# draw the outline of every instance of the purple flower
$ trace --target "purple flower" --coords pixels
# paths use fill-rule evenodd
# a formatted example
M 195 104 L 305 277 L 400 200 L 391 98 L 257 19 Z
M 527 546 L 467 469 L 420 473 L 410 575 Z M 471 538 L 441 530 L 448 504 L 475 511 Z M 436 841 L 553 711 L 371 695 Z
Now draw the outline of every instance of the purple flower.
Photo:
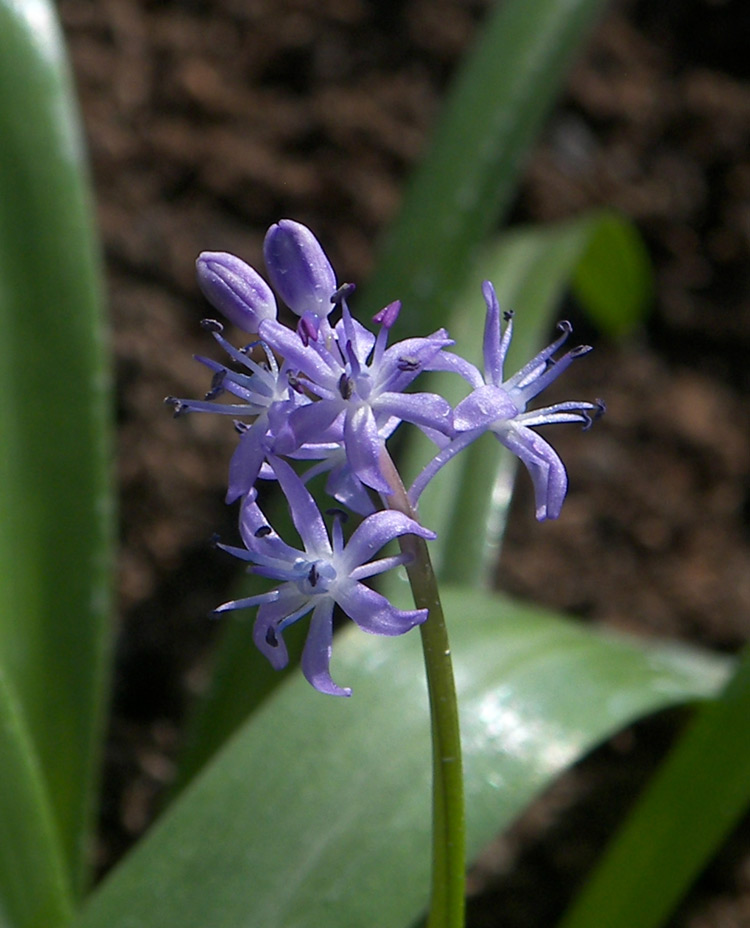
M 373 318 L 381 326 L 377 337 L 351 317 L 345 300 L 346 286 L 337 296 L 342 304 L 342 319 L 332 328 L 325 318 L 318 325 L 301 327 L 296 332 L 271 319 L 261 324 L 261 336 L 285 361 L 307 393 L 318 397 L 317 401 L 293 411 L 290 416 L 290 430 L 299 446 L 322 441 L 321 435 L 328 434 L 328 440 L 343 441 L 351 471 L 362 483 L 385 495 L 393 491 L 381 471 L 380 458 L 384 443 L 384 434 L 389 435 L 400 421 L 408 421 L 429 432 L 452 434 L 451 407 L 444 398 L 430 393 L 407 394 L 403 392 L 451 341 L 443 328 L 428 337 L 408 339 L 386 348 L 389 330 L 397 318 L 400 303 L 391 304 Z
M 315 688 L 326 694 L 348 696 L 352 692 L 333 683 L 329 671 L 332 643 L 332 618 L 335 604 L 366 632 L 382 635 L 401 635 L 427 619 L 427 610 L 400 611 L 385 598 L 360 582 L 406 561 L 404 554 L 371 561 L 374 554 L 396 537 L 410 533 L 433 540 L 434 534 L 400 512 L 385 510 L 370 515 L 355 529 L 348 543 L 344 543 L 341 517 L 335 519 L 330 539 L 317 505 L 290 466 L 276 457 L 271 463 L 289 504 L 293 521 L 304 547 L 303 552 L 286 544 L 268 524 L 255 501 L 254 490 L 244 498 L 240 520 L 240 532 L 245 548 L 219 545 L 236 557 L 253 563 L 250 572 L 282 582 L 279 586 L 266 593 L 226 603 L 216 609 L 217 613 L 249 607 L 259 607 L 254 629 L 255 644 L 277 670 L 288 664 L 288 653 L 282 637 L 284 629 L 312 611 L 310 626 L 303 652 L 301 664 L 304 675 Z
M 207 412 L 236 416 L 254 416 L 254 421 L 249 426 L 236 418 L 235 426 L 240 435 L 239 443 L 230 461 L 228 490 L 226 500 L 229 504 L 249 492 L 256 480 L 266 455 L 272 452 L 277 443 L 288 443 L 289 413 L 296 407 L 312 401 L 291 388 L 284 365 L 280 370 L 273 354 L 264 346 L 267 362 L 262 366 L 247 354 L 254 345 L 238 350 L 223 338 L 221 324 L 214 320 L 204 320 L 202 324 L 231 358 L 244 369 L 238 372 L 210 359 L 198 356 L 198 360 L 214 372 L 211 388 L 202 401 L 168 396 L 164 401 L 173 406 L 177 416 L 193 412 Z M 242 402 L 228 404 L 213 402 L 226 392 L 236 397 Z
M 558 518 L 567 490 L 567 473 L 555 450 L 531 427 L 560 422 L 581 422 L 587 429 L 604 410 L 603 402 L 565 402 L 526 412 L 526 405 L 564 371 L 574 359 L 590 352 L 590 346 L 577 346 L 555 361 L 553 355 L 565 341 L 572 330 L 569 322 L 562 322 L 558 326 L 562 334 L 509 379 L 504 380 L 503 367 L 512 335 L 512 313 L 505 314 L 506 327 L 501 333 L 499 305 L 492 283 L 484 281 L 483 293 L 487 307 L 483 346 L 485 372 L 483 377 L 475 366 L 453 354 L 443 353 L 432 363 L 432 369 L 454 371 L 468 381 L 474 390 L 453 410 L 454 437 L 422 472 L 408 493 L 414 506 L 428 482 L 445 464 L 484 432 L 491 431 L 501 443 L 519 457 L 529 472 L 534 486 L 537 520 Z

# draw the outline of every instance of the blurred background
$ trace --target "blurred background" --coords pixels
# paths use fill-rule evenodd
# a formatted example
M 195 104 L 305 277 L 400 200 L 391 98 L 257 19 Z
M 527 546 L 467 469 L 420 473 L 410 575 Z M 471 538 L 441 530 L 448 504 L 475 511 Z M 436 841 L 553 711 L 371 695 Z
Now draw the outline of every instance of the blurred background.
M 314 228 L 343 280 L 364 281 L 373 264 L 378 237 L 398 208 L 404 182 L 424 148 L 450 78 L 490 4 L 475 0 L 60 0 L 89 143 L 107 266 L 116 364 L 121 494 L 120 623 L 114 721 L 109 740 L 99 864 L 106 871 L 149 823 L 171 778 L 185 711 L 204 683 L 217 624 L 206 620 L 211 608 L 228 598 L 235 566 L 207 543 L 214 531 L 231 536 L 236 513 L 222 501 L 234 433 L 222 417 L 171 419 L 162 397 L 202 395 L 207 374 L 191 355 L 212 350 L 197 323 L 209 311 L 194 282 L 194 259 L 201 250 L 231 250 L 259 268 L 265 228 L 280 217 L 293 217 Z M 750 380 L 750 6 L 742 0 L 614 0 L 588 42 L 530 161 L 512 212 L 513 223 L 566 219 L 590 207 L 611 205 L 636 221 L 653 259 L 657 295 L 645 328 L 617 345 L 598 337 L 569 301 L 560 311 L 597 350 L 569 371 L 549 399 L 605 397 L 609 413 L 590 435 L 568 426 L 548 435 L 567 463 L 572 487 L 559 522 L 536 524 L 527 477 L 522 473 L 497 574 L 498 586 L 515 595 L 638 634 L 676 638 L 726 652 L 736 652 L 750 632 L 750 438 L 747 397 Z M 489 852 L 472 874 L 471 925 L 524 927 L 549 925 L 679 727 L 682 716 L 673 712 L 624 732 L 564 778 Z M 750 926 L 750 822 L 738 830 L 671 924 L 695 928 Z

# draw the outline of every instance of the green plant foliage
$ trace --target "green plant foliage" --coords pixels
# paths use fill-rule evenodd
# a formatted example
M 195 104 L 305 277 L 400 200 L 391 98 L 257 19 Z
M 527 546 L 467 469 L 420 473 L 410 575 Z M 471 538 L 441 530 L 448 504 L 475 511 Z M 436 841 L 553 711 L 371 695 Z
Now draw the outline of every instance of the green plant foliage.
M 145 839 L 95 892 L 74 928 L 231 928 L 260 925 L 266 928 L 365 928 L 410 926 L 426 902 L 429 860 L 429 727 L 418 634 L 392 639 L 370 637 L 353 628 L 336 639 L 333 677 L 355 689 L 351 700 L 319 697 L 297 673 L 274 693 L 176 801 Z M 500 828 L 508 824 L 546 784 L 600 740 L 646 712 L 714 693 L 727 676 L 724 661 L 676 647 L 648 647 L 598 634 L 534 608 L 462 589 L 447 590 L 443 600 L 450 618 L 463 727 L 470 852 L 474 854 Z
M 87 198 L 86 172 L 63 48 L 52 5 L 44 0 L 22 3 L 0 0 L 0 319 L 0 614 L 0 661 L 17 696 L 22 721 L 37 757 L 66 862 L 76 886 L 81 888 L 95 784 L 97 749 L 105 707 L 110 603 L 109 583 L 112 525 L 109 455 L 108 377 L 102 338 L 99 261 Z
M 427 331 L 445 323 L 475 263 L 480 248 L 508 209 L 526 158 L 559 91 L 569 65 L 604 4 L 602 0 L 505 0 L 496 4 L 451 88 L 426 156 L 409 185 L 401 213 L 386 235 L 375 275 L 362 298 L 371 313 L 397 298 L 404 302 L 416 331 Z
M 10 682 L 0 669 L 0 814 L 2 837 L 0 844 L 0 925 L 16 928 L 57 928 L 67 923 L 72 913 L 69 882 L 58 840 L 58 832 L 51 813 L 46 787 L 16 699 Z
M 584 252 L 577 264 L 573 280 L 574 292 L 592 320 L 605 334 L 616 338 L 626 334 L 644 318 L 653 298 L 653 283 L 651 263 L 642 240 L 633 225 L 614 213 L 606 212 L 593 219 Z
M 561 928 L 632 928 L 656 928 L 665 922 L 694 878 L 710 859 L 750 805 L 750 745 L 747 734 L 750 711 L 750 651 L 746 650 L 740 666 L 721 697 L 704 705 L 644 793 L 579 898 L 562 923 Z

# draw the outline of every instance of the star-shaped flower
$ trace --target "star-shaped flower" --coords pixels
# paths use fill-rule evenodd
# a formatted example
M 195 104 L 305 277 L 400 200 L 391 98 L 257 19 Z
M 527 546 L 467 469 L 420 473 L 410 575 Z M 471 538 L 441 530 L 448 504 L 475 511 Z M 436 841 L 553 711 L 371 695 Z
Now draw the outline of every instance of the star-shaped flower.
M 364 631 L 374 634 L 393 636 L 403 634 L 427 619 L 427 609 L 399 611 L 383 596 L 366 586 L 360 581 L 406 562 L 403 554 L 375 560 L 371 559 L 385 544 L 402 535 L 412 533 L 431 540 L 435 534 L 400 512 L 385 510 L 370 515 L 356 528 L 348 542 L 344 542 L 341 517 L 335 518 L 330 539 L 319 509 L 299 478 L 288 464 L 272 456 L 270 463 L 289 504 L 293 521 L 305 549 L 298 550 L 285 543 L 267 522 L 256 502 L 255 490 L 248 494 L 243 501 L 240 519 L 240 532 L 245 548 L 220 545 L 224 550 L 252 564 L 250 572 L 282 582 L 279 586 L 266 593 L 226 603 L 216 609 L 216 613 L 259 606 L 254 628 L 254 642 L 277 670 L 288 664 L 288 653 L 283 640 L 283 630 L 312 611 L 312 615 L 301 663 L 303 674 L 315 688 L 326 694 L 348 696 L 352 691 L 335 685 L 330 675 L 329 666 L 332 648 L 333 614 L 335 604 Z
M 432 369 L 458 372 L 474 389 L 453 411 L 454 438 L 446 444 L 421 473 L 408 493 L 414 506 L 429 481 L 452 458 L 482 434 L 489 431 L 524 463 L 532 479 L 535 495 L 537 520 L 558 518 L 567 490 L 567 475 L 563 463 L 550 444 L 534 431 L 531 427 L 554 423 L 578 422 L 588 429 L 594 419 L 604 412 L 604 403 L 571 401 L 527 411 L 525 407 L 574 361 L 592 349 L 584 345 L 572 349 L 555 362 L 553 356 L 573 330 L 569 322 L 561 322 L 558 327 L 561 331 L 560 337 L 540 352 L 518 372 L 504 381 L 504 365 L 512 334 L 512 313 L 505 314 L 506 327 L 501 333 L 500 309 L 495 291 L 490 281 L 484 281 L 483 292 L 487 308 L 483 343 L 484 375 L 473 365 L 456 355 L 443 352 L 432 362 Z

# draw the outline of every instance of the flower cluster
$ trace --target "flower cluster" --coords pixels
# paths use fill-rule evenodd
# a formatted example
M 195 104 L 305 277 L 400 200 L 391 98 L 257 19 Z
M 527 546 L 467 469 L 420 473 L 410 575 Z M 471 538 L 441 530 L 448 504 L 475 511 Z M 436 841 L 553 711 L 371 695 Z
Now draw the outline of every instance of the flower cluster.
M 276 669 L 288 662 L 283 630 L 312 611 L 302 662 L 303 673 L 316 689 L 328 694 L 349 695 L 350 690 L 336 686 L 329 674 L 334 604 L 370 634 L 399 635 L 427 619 L 427 610 L 400 611 L 361 581 L 405 562 L 405 554 L 371 560 L 385 544 L 405 534 L 436 537 L 413 518 L 387 507 L 394 490 L 384 468 L 386 441 L 404 420 L 420 428 L 437 445 L 437 452 L 408 493 L 414 508 L 427 483 L 451 458 L 485 432 L 491 432 L 524 462 L 534 482 L 538 519 L 558 517 L 567 488 L 566 470 L 554 450 L 531 427 L 554 422 L 582 422 L 586 428 L 603 409 L 602 403 L 569 402 L 527 412 L 526 405 L 588 347 L 575 348 L 555 362 L 553 356 L 572 330 L 568 323 L 561 323 L 562 336 L 506 381 L 502 369 L 513 329 L 509 313 L 502 333 L 499 306 L 491 283 L 483 285 L 487 311 L 484 340 L 484 373 L 447 349 L 453 343 L 444 330 L 387 345 L 401 305 L 393 302 L 374 316 L 375 333 L 353 318 L 347 305 L 354 285 L 340 284 L 322 247 L 308 228 L 286 219 L 268 229 L 263 253 L 272 289 L 255 270 L 236 257 L 222 253 L 202 253 L 197 261 L 198 281 L 205 296 L 224 317 L 253 338 L 240 350 L 225 340 L 221 323 L 210 318 L 201 323 L 230 358 L 232 367 L 202 356 L 197 359 L 213 372 L 210 389 L 203 400 L 166 398 L 176 414 L 210 412 L 233 416 L 239 439 L 229 467 L 227 502 L 241 500 L 239 529 L 244 547 L 220 546 L 251 565 L 249 571 L 280 582 L 272 591 L 221 605 L 216 612 L 258 606 L 253 639 Z M 257 503 L 257 479 L 275 479 L 286 496 L 304 551 L 288 546 L 267 523 Z M 448 370 L 465 379 L 472 392 L 455 408 L 435 393 L 405 392 L 422 371 Z M 330 538 L 320 511 L 305 485 L 313 476 L 328 472 L 326 491 L 337 503 L 364 517 L 345 544 L 343 509 L 334 510 Z M 298 318 L 294 329 L 280 322 L 274 290 Z M 311 462 L 300 477 L 289 461 Z

